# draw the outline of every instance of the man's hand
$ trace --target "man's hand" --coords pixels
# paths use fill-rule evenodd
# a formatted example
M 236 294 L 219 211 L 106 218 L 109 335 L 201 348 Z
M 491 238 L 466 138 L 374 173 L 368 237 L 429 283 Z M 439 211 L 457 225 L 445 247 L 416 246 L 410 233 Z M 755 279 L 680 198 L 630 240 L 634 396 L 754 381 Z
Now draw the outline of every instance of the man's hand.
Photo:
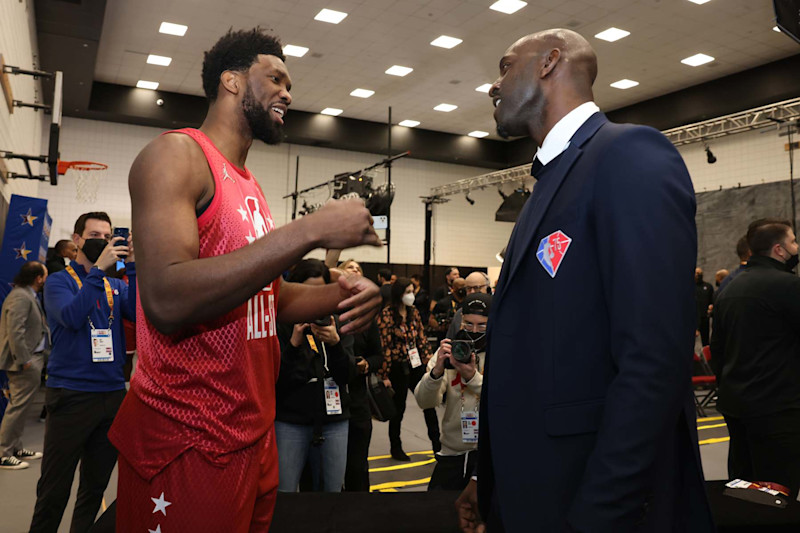
M 365 277 L 352 277 L 340 276 L 337 282 L 344 300 L 339 303 L 338 310 L 350 309 L 339 317 L 342 322 L 347 322 L 341 329 L 342 334 L 350 334 L 365 330 L 379 310 L 382 301 L 378 287 Z
M 477 482 L 474 480 L 470 480 L 467 486 L 456 501 L 455 505 L 458 515 L 460 529 L 466 533 L 486 533 L 486 526 L 481 522 L 478 508 L 477 489 Z
M 451 363 L 459 373 L 462 377 L 465 382 L 469 382 L 475 375 L 477 371 L 476 362 L 475 352 L 472 352 L 469 363 L 462 363 L 451 357 Z
M 319 247 L 339 250 L 364 245 L 381 246 L 381 241 L 373 227 L 373 220 L 363 201 L 359 199 L 349 199 L 347 200 L 331 200 L 314 213 L 305 217 L 309 222 L 313 221 L 317 230 L 315 234 L 319 235 Z
M 358 375 L 365 375 L 368 373 L 369 369 L 369 364 L 367 360 L 365 359 L 361 359 L 357 361 L 356 366 L 358 373 Z
M 336 345 L 340 342 L 340 338 L 336 329 L 335 323 L 332 319 L 330 326 L 319 326 L 313 323 L 310 326 L 312 332 L 315 337 L 324 343 L 330 346 Z
M 104 271 L 108 269 L 116 263 L 120 259 L 124 260 L 125 256 L 130 253 L 127 243 L 123 243 L 125 238 L 118 236 L 113 238 L 105 248 L 95 263 L 95 266 Z
M 128 254 L 124 259 L 125 263 L 135 262 L 134 248 L 133 241 L 133 232 L 130 232 L 128 239 L 128 250 L 129 248 Z
M 451 340 L 446 338 L 441 341 L 439 350 L 437 356 L 437 360 L 433 369 L 433 375 L 437 379 L 444 374 L 446 361 L 450 360 L 452 352 L 451 349 Z
M 32 363 L 32 361 L 26 362 L 28 363 L 23 364 L 22 369 L 25 370 L 29 369 L 31 367 Z

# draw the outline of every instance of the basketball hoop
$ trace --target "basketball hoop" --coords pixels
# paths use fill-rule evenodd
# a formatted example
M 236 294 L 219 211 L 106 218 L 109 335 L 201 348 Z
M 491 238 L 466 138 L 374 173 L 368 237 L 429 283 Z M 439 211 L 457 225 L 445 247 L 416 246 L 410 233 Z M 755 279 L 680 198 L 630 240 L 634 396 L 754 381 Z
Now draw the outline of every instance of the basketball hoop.
M 64 161 L 58 160 L 58 175 L 64 175 L 71 170 L 75 176 L 76 198 L 79 202 L 86 203 L 92 203 L 96 201 L 97 194 L 99 183 L 99 179 L 104 171 L 109 167 L 106 164 L 87 161 Z

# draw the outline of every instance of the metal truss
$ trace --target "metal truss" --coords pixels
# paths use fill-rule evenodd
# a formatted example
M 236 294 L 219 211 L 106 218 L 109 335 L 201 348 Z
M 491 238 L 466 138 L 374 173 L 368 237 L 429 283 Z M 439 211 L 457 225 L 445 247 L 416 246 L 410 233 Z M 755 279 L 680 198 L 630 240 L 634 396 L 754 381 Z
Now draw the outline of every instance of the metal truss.
M 774 127 L 784 122 L 795 121 L 800 117 L 800 98 L 796 98 L 713 119 L 663 131 L 664 135 L 676 146 L 679 146 L 721 137 L 728 135 L 772 126 Z
M 662 132 L 675 146 L 679 146 L 721 137 L 728 135 L 769 127 L 779 127 L 782 123 L 797 122 L 800 118 L 800 98 L 796 98 L 705 121 L 667 130 Z M 443 197 L 510 183 L 519 184 L 530 177 L 531 163 L 460 180 L 449 184 L 431 188 L 429 197 Z

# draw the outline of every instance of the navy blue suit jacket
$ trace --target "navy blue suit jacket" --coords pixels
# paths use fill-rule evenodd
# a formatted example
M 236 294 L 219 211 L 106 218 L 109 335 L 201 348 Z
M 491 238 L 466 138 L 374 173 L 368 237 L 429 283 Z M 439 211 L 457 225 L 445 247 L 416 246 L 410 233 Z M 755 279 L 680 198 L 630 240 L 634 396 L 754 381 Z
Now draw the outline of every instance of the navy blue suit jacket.
M 481 403 L 478 483 L 480 512 L 491 523 L 490 512 L 499 512 L 506 531 L 655 532 L 711 532 L 714 528 L 704 489 L 690 379 L 695 327 L 694 271 L 696 256 L 695 198 L 690 178 L 679 153 L 661 133 L 649 127 L 613 124 L 598 112 L 577 131 L 566 151 L 550 164 L 521 213 L 511 237 L 491 311 L 485 378 Z M 546 242 L 560 247 L 547 261 L 558 266 L 553 277 L 536 256 Z

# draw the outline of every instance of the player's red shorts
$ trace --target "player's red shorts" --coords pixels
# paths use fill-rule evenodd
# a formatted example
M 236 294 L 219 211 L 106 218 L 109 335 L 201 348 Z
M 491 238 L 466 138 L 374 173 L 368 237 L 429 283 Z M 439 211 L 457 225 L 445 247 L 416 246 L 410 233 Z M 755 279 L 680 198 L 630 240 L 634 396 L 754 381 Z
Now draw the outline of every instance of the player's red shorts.
M 278 457 L 273 428 L 253 446 L 229 454 L 227 465 L 219 466 L 212 463 L 192 447 L 171 462 L 148 482 L 139 475 L 121 454 L 119 457 L 119 466 L 116 531 L 120 533 L 135 532 L 176 533 L 193 532 L 227 533 L 268 532 L 272 518 L 278 486 Z

